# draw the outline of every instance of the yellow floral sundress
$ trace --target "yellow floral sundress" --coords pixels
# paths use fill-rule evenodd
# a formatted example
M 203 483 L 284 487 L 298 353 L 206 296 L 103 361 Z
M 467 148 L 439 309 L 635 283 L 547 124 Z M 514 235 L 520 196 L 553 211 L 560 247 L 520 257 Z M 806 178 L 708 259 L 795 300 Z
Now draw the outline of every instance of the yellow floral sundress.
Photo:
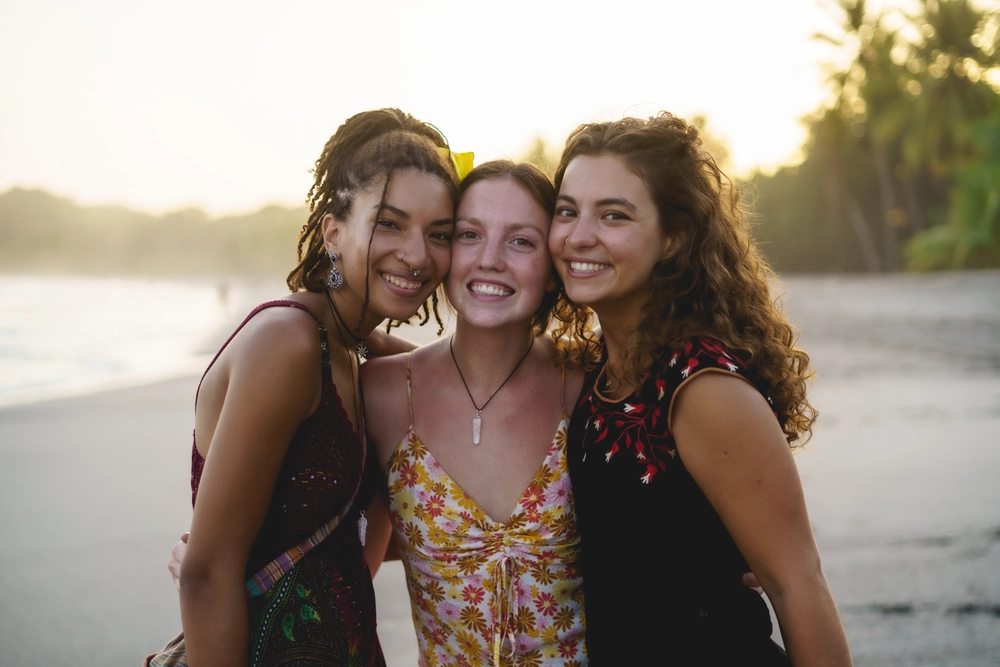
M 579 544 L 566 458 L 566 436 L 569 419 L 565 412 L 541 467 L 523 493 L 512 515 L 503 522 L 494 521 L 452 480 L 415 433 L 410 400 L 410 429 L 393 452 L 386 473 L 390 515 L 406 575 L 422 667 L 478 666 L 578 666 L 586 664 L 582 578 L 579 566 Z M 407 391 L 410 398 L 410 365 L 407 359 Z

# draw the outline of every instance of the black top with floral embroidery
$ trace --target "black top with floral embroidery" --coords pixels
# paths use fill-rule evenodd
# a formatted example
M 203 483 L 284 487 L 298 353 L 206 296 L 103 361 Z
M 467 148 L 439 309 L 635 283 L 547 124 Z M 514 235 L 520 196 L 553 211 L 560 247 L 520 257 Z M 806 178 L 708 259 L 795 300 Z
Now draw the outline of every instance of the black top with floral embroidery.
M 681 350 L 667 351 L 640 389 L 622 401 L 606 400 L 595 387 L 603 376 L 603 363 L 589 374 L 571 420 L 568 437 L 569 467 L 582 546 L 588 653 L 592 667 L 622 664 L 789 664 L 770 640 L 770 617 L 762 597 L 740 583 L 748 566 L 720 519 L 682 463 L 667 424 L 671 401 L 682 382 L 700 372 L 721 371 L 750 379 L 740 360 L 715 340 L 696 337 Z

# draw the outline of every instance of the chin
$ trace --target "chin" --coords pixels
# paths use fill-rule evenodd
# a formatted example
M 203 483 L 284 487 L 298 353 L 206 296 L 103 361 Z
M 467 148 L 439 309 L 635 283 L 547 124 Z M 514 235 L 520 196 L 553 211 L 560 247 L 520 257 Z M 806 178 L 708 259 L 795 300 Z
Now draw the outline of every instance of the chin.
M 573 302 L 579 305 L 588 305 L 598 300 L 599 296 L 592 291 L 585 288 L 576 288 L 566 285 L 565 289 L 567 297 Z

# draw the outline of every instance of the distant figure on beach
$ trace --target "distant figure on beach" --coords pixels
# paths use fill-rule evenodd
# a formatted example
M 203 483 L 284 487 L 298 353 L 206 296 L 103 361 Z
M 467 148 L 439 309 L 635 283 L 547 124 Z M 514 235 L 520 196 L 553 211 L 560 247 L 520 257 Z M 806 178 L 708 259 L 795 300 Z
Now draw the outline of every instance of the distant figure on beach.
M 555 175 L 558 197 L 548 245 L 570 300 L 594 310 L 603 331 L 599 341 L 585 329 L 587 310 L 563 330 L 600 359 L 586 378 L 568 430 L 569 465 L 581 539 L 587 622 L 587 647 L 591 665 L 786 665 L 847 665 L 851 662 L 843 629 L 822 571 L 790 445 L 809 433 L 816 415 L 805 397 L 809 357 L 794 346 L 794 331 L 772 300 L 768 282 L 774 277 L 749 237 L 735 189 L 702 147 L 696 128 L 665 112 L 655 117 L 582 125 L 571 134 Z M 774 605 L 788 656 L 772 643 L 768 610 L 760 597 L 740 583 L 749 565 Z
M 477 166 L 462 183 L 446 293 L 457 316 L 455 334 L 411 353 L 368 360 L 362 370 L 369 439 L 377 451 L 387 488 L 387 499 L 396 542 L 404 564 L 422 665 L 580 665 L 586 663 L 579 548 L 566 456 L 568 414 L 580 392 L 583 373 L 556 365 L 556 344 L 546 332 L 554 314 L 568 306 L 553 270 L 547 241 L 556 194 L 550 180 L 537 167 L 498 160 Z
M 393 108 L 361 113 L 347 120 L 326 144 L 317 163 L 309 196 L 310 214 L 299 240 L 299 265 L 287 276 L 291 295 L 256 307 L 220 351 L 203 377 L 197 396 L 192 474 L 194 510 L 188 547 L 180 574 L 181 611 L 188 659 L 193 667 L 283 664 L 384 665 L 377 637 L 373 587 L 363 555 L 365 512 L 379 481 L 364 475 L 366 455 L 356 348 L 384 319 L 409 320 L 422 305 L 427 320 L 436 288 L 449 269 L 458 182 L 444 139 L 435 129 Z M 283 577 L 297 545 L 317 545 Z

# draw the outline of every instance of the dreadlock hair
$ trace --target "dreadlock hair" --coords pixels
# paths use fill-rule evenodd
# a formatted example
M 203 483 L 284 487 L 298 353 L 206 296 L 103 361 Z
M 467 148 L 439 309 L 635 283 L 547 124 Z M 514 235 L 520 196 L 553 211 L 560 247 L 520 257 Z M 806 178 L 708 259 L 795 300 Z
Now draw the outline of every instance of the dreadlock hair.
M 618 121 L 582 125 L 570 134 L 554 178 L 559 188 L 569 163 L 578 156 L 616 156 L 643 181 L 657 209 L 660 226 L 667 238 L 676 239 L 678 248 L 654 266 L 636 334 L 636 347 L 630 350 L 619 376 L 634 382 L 642 379 L 670 358 L 663 352 L 681 347 L 693 336 L 711 337 L 725 344 L 740 357 L 761 389 L 769 396 L 790 445 L 805 434 L 807 440 L 817 413 L 806 399 L 806 381 L 811 375 L 808 355 L 796 346 L 796 332 L 770 295 L 770 285 L 777 279 L 751 238 L 736 188 L 702 147 L 696 128 L 665 111 L 647 120 L 627 118 Z M 572 336 L 579 334 L 579 321 L 563 324 L 561 333 Z
M 297 246 L 298 264 L 288 275 L 286 281 L 290 290 L 326 291 L 326 278 L 332 266 L 324 245 L 321 220 L 329 213 L 339 220 L 345 220 L 351 213 L 355 196 L 383 177 L 384 181 L 379 208 L 383 206 L 392 173 L 397 170 L 414 169 L 438 177 L 447 185 L 454 204 L 458 196 L 458 179 L 450 160 L 439 153 L 438 148 L 449 149 L 446 140 L 438 130 L 397 109 L 389 108 L 358 113 L 344 122 L 327 142 L 313 170 L 314 180 L 306 198 L 310 214 L 300 233 Z M 438 310 L 438 290 L 434 290 L 429 303 L 422 304 L 421 325 L 429 321 L 432 309 L 440 331 L 444 328 Z M 369 302 L 369 278 L 366 273 L 365 296 L 358 323 L 364 320 Z M 370 260 L 371 244 L 376 230 L 373 224 L 366 263 Z

